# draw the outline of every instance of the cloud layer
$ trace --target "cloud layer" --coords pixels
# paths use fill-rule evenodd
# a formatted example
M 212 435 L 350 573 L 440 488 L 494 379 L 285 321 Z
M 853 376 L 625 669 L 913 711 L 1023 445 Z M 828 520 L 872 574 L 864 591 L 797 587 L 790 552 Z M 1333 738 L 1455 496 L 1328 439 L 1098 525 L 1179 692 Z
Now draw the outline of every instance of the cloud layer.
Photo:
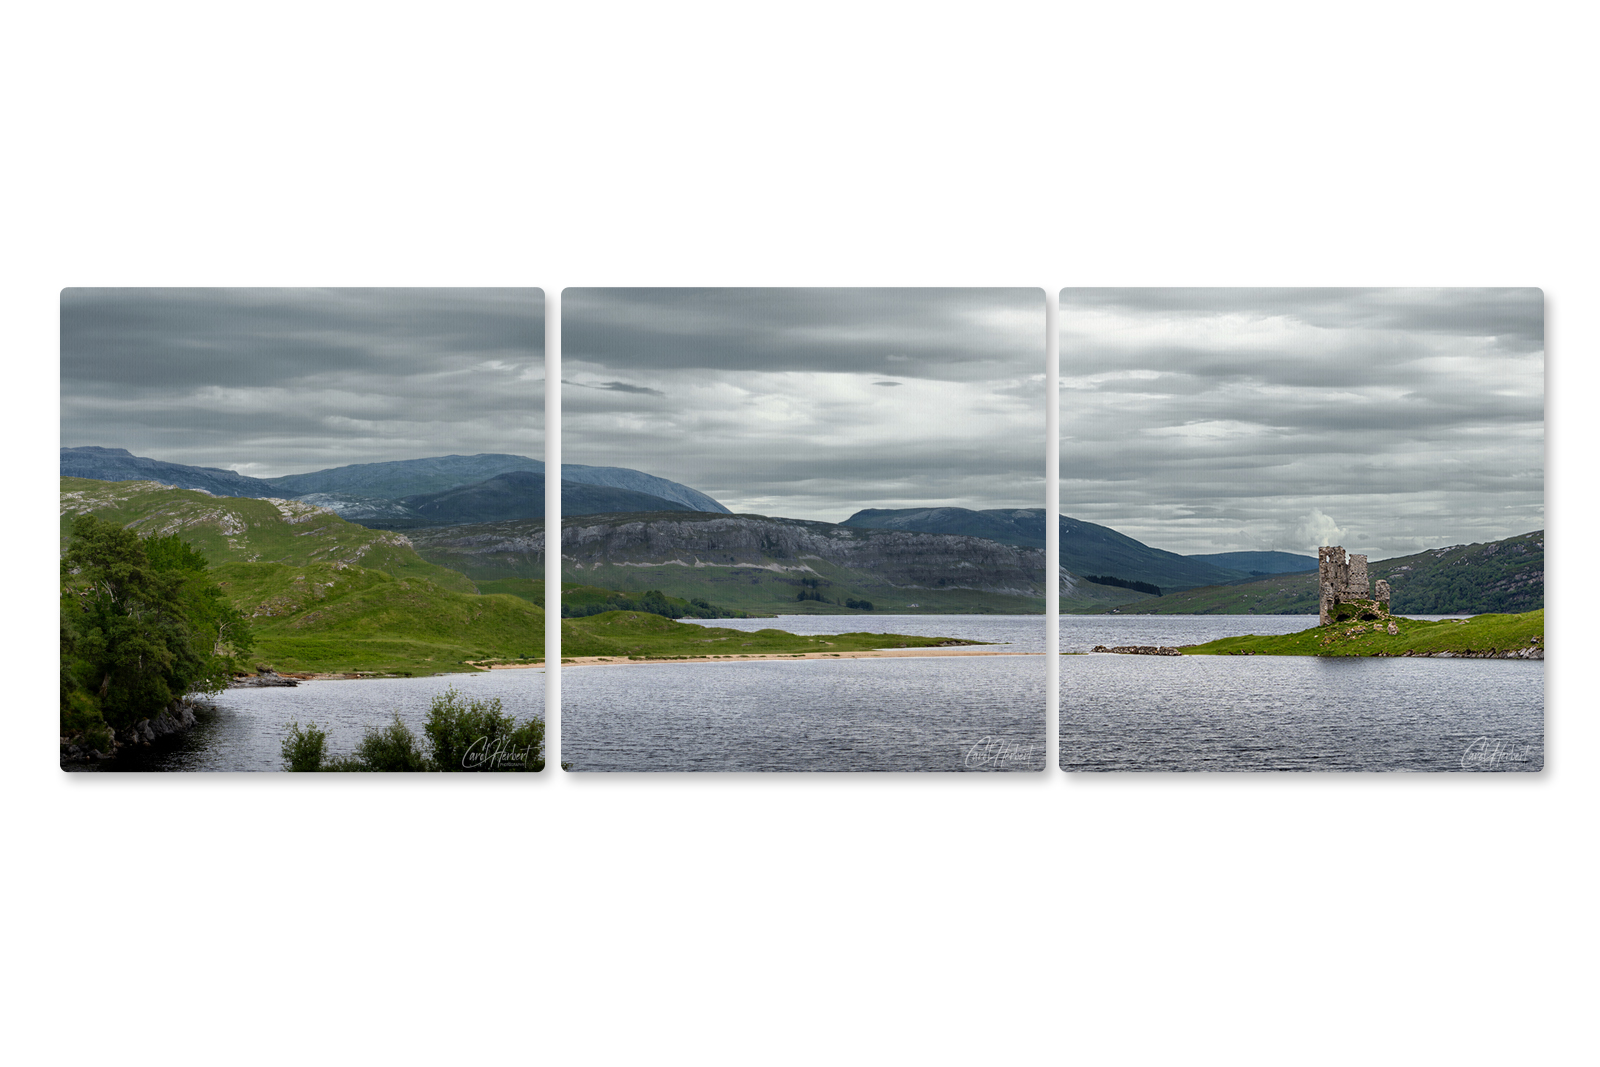
M 1044 506 L 1044 294 L 1038 289 L 710 289 L 568 289 L 562 297 L 563 457 L 566 462 L 632 467 L 688 484 L 740 511 L 838 522 L 860 508 L 940 504 L 971 507 Z
M 1061 293 L 1062 512 L 1121 530 L 1157 547 L 1188 553 L 1250 549 L 1308 552 L 1331 537 L 1378 559 L 1445 544 L 1491 540 L 1544 526 L 1544 378 L 1543 295 L 1536 289 L 1441 290 L 1075 289 Z
M 62 292 L 61 444 L 101 444 L 172 462 L 231 468 L 251 476 L 268 477 L 348 464 L 456 453 L 503 452 L 539 457 L 543 450 L 543 295 L 538 289 L 69 289 Z

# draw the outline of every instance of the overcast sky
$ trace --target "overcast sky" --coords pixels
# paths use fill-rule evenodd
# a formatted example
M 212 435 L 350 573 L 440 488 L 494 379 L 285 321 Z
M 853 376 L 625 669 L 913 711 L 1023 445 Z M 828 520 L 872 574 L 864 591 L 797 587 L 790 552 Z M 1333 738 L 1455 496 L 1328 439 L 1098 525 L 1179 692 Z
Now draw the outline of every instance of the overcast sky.
M 1339 544 L 1378 559 L 1451 544 L 1488 541 L 1544 527 L 1544 365 L 1543 294 L 1537 289 L 1289 289 L 1076 289 L 1061 293 L 1061 513 L 1110 526 L 1153 546 L 1183 553 L 1261 549 L 1312 553 L 1319 544 Z
M 137 455 L 267 477 L 363 462 L 493 452 L 543 457 L 543 295 L 538 289 L 67 289 L 61 296 L 61 445 L 123 447 Z
M 563 462 L 629 467 L 681 482 L 708 493 L 735 511 L 838 522 L 860 509 L 938 505 L 983 508 L 1044 506 L 1044 293 L 1037 289 L 567 289 L 562 297 Z

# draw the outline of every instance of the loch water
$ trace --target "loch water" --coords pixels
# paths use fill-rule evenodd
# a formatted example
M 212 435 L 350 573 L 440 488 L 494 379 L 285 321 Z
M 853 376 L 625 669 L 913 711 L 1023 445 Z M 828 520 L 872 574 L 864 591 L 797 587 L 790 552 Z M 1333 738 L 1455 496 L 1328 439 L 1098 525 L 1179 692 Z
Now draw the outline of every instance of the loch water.
M 397 713 L 425 747 L 423 728 L 434 696 L 452 688 L 467 698 L 500 699 L 505 712 L 520 720 L 544 716 L 545 670 L 532 668 L 414 678 L 312 680 L 293 687 L 230 689 L 207 699 L 216 713 L 177 738 L 119 756 L 100 769 L 126 771 L 282 771 L 281 745 L 292 723 L 315 724 L 326 731 L 328 757 L 350 755 L 367 729 L 384 726 Z
M 807 635 L 860 631 L 955 637 L 989 642 L 1004 655 L 889 658 L 645 663 L 564 667 L 562 755 L 578 771 L 1019 771 L 1044 769 L 1046 630 L 1043 616 L 808 616 L 702 622 L 747 631 L 770 627 Z M 1536 661 L 1399 658 L 1212 657 L 1073 654 L 1060 657 L 1060 767 L 1072 771 L 1537 771 L 1544 763 L 1544 663 Z M 297 687 L 228 690 L 212 698 L 216 714 L 177 740 L 128 754 L 97 769 L 177 771 L 280 771 L 280 745 L 292 721 L 326 729 L 330 756 L 350 753 L 366 729 L 384 725 L 396 712 L 419 737 L 433 696 L 451 687 L 470 697 L 496 697 L 518 719 L 544 715 L 544 670 L 522 669 L 411 679 L 311 681 Z M 1083 654 L 1097 645 L 1184 645 L 1245 633 L 1288 634 L 1316 624 L 1315 616 L 1068 616 L 1060 619 L 1058 650 Z
M 1544 762 L 1544 663 L 1540 661 L 1413 658 L 1241 656 L 1167 656 L 1094 654 L 1061 657 L 1060 766 L 1069 771 L 1350 771 L 1504 772 L 1541 770 Z M 1184 645 L 1247 633 L 1267 635 L 1296 632 L 1317 625 L 1317 616 L 1083 616 L 1062 618 L 1062 651 L 1085 652 L 1097 645 Z
M 747 631 L 772 628 L 805 635 L 863 632 L 953 637 L 988 642 L 1013 655 L 647 663 L 570 666 L 562 670 L 562 757 L 576 771 L 1037 771 L 1045 768 L 1045 621 L 1042 616 L 862 615 L 845 616 L 797 615 L 774 619 L 684 620 Z

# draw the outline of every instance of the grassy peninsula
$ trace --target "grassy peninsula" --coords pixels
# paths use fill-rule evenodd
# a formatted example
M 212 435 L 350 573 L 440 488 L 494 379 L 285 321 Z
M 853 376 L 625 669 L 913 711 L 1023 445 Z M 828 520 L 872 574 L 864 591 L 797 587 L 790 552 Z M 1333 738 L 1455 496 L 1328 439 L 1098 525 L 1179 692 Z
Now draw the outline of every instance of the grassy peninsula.
M 947 638 L 870 633 L 805 636 L 768 628 L 752 632 L 677 622 L 652 613 L 617 611 L 562 621 L 562 660 L 601 657 L 624 660 L 736 658 L 740 656 L 786 654 L 837 654 L 889 648 L 933 648 L 983 644 L 980 642 Z
M 1337 623 L 1279 636 L 1249 635 L 1225 638 L 1180 649 L 1186 655 L 1386 656 L 1390 657 L 1451 655 L 1466 658 L 1542 658 L 1544 639 L 1544 613 L 1542 609 L 1520 614 L 1484 614 L 1467 619 L 1419 620 L 1395 616 L 1377 623 Z M 1538 657 L 1519 655 L 1527 650 L 1537 650 Z M 1388 633 L 1389 622 L 1394 624 L 1396 633 Z

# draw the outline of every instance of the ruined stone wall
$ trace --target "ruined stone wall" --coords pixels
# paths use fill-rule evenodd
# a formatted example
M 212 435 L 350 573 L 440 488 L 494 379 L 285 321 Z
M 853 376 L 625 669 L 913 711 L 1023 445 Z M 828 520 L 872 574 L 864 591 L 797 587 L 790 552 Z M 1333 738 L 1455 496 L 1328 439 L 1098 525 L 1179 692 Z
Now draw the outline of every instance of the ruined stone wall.
M 1319 612 L 1321 625 L 1328 625 L 1332 620 L 1333 609 L 1339 604 L 1359 600 L 1370 600 L 1372 596 L 1369 580 L 1367 555 L 1348 554 L 1342 546 L 1319 547 Z M 1388 583 L 1379 582 L 1386 592 Z

